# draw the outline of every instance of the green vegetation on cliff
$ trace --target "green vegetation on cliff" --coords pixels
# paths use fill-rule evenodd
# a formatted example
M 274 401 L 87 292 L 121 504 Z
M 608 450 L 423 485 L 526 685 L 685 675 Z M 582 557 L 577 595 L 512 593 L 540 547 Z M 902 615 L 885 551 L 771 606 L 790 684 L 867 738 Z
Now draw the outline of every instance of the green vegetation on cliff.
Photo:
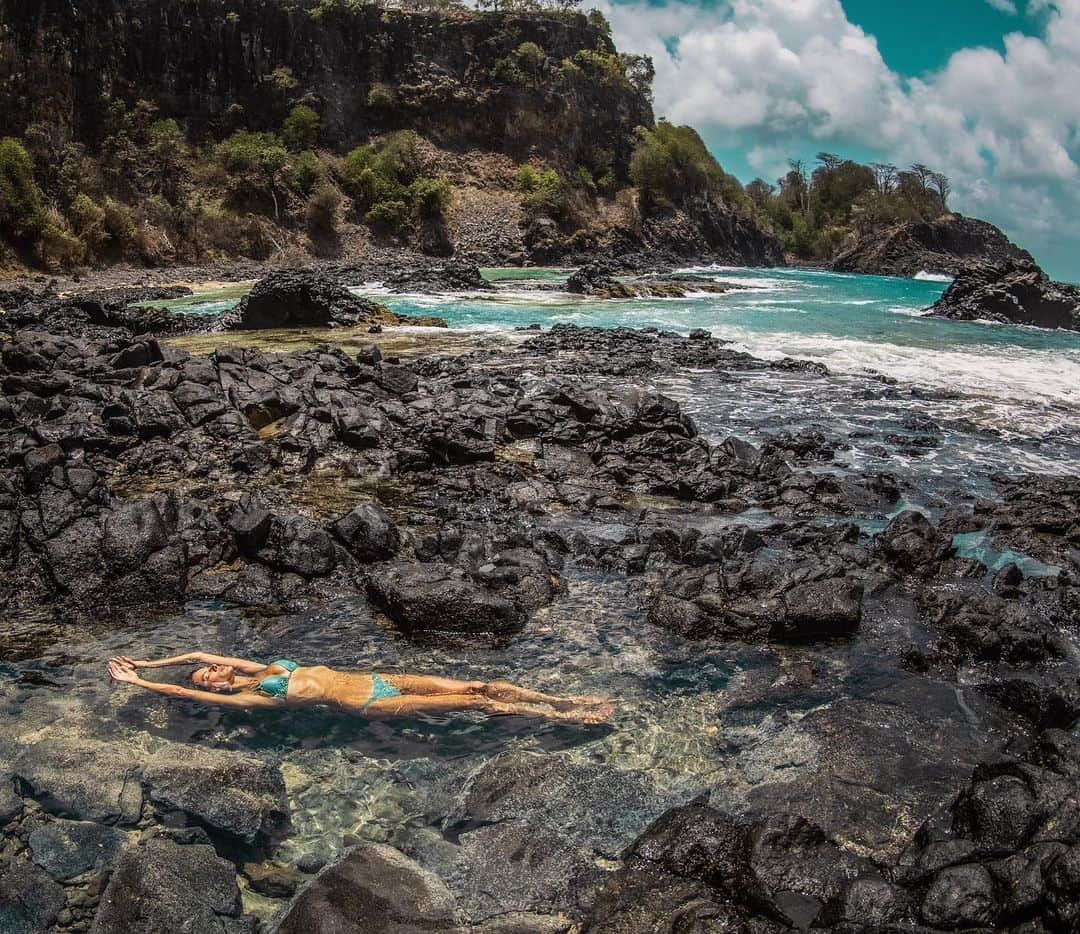
M 746 197 L 738 180 L 726 173 L 705 146 L 698 133 L 689 126 L 676 126 L 661 120 L 654 129 L 638 128 L 638 143 L 629 166 L 630 177 L 646 202 L 667 201 L 681 205 L 696 198 L 714 196 L 734 204 L 745 205 Z
M 810 172 L 802 161 L 793 161 L 787 174 L 773 186 L 759 178 L 747 185 L 745 190 L 761 223 L 776 234 L 786 252 L 800 259 L 827 261 L 868 234 L 906 222 L 935 220 L 948 213 L 949 179 L 918 163 L 905 172 L 890 164 L 863 165 L 830 153 L 818 154 L 816 167 Z
M 514 3 L 486 13 L 443 2 L 407 9 L 341 0 L 167 0 L 146 6 L 137 0 L 101 0 L 91 15 L 77 15 L 67 0 L 44 0 L 19 13 L 0 6 L 0 30 L 14 39 L 0 48 L 0 69 L 16 77 L 0 86 L 0 120 L 11 135 L 0 148 L 0 266 L 34 265 L 55 268 L 123 261 L 153 264 L 212 261 L 240 255 L 261 258 L 294 250 L 337 255 L 375 238 L 441 253 L 452 250 L 452 212 L 459 208 L 487 251 L 484 229 L 500 228 L 501 217 L 471 217 L 454 189 L 496 188 L 522 203 L 520 229 L 493 251 L 551 260 L 608 243 L 674 246 L 681 254 L 702 253 L 722 245 L 733 260 L 766 261 L 779 255 L 755 225 L 742 188 L 716 164 L 693 129 L 654 123 L 651 107 L 652 64 L 649 58 L 618 53 L 603 15 Z M 50 49 L 71 49 L 70 67 L 60 66 Z M 28 70 L 9 58 L 15 49 L 34 66 Z

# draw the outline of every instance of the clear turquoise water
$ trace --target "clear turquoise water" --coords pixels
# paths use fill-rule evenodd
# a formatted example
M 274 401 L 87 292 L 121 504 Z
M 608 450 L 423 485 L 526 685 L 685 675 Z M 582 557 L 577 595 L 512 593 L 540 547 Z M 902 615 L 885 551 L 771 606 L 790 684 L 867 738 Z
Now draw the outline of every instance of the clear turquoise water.
M 994 471 L 1013 468 L 1057 472 L 1075 470 L 1080 424 L 1080 334 L 928 318 L 922 314 L 943 292 L 947 282 L 838 274 L 814 270 L 693 267 L 684 270 L 739 287 L 725 294 L 693 293 L 682 299 L 592 300 L 556 290 L 570 270 L 505 268 L 484 270 L 496 292 L 391 295 L 378 283 L 356 283 L 354 291 L 372 296 L 403 313 L 440 315 L 455 329 L 507 333 L 529 324 L 654 327 L 680 331 L 703 328 L 760 358 L 796 357 L 825 363 L 836 378 L 824 381 L 795 374 L 766 373 L 742 380 L 737 394 L 706 374 L 685 374 L 659 381 L 657 386 L 680 400 L 708 436 L 734 432 L 753 439 L 778 431 L 811 428 L 857 439 L 843 460 L 856 470 L 884 466 L 873 447 L 884 436 L 912 430 L 901 423 L 914 417 L 930 420 L 943 429 L 943 445 L 914 457 L 888 456 L 890 469 L 930 478 L 939 485 L 964 470 L 985 478 Z M 208 313 L 236 303 L 245 287 L 234 285 L 161 304 L 181 313 Z M 869 388 L 868 373 L 897 381 L 894 389 L 879 381 Z

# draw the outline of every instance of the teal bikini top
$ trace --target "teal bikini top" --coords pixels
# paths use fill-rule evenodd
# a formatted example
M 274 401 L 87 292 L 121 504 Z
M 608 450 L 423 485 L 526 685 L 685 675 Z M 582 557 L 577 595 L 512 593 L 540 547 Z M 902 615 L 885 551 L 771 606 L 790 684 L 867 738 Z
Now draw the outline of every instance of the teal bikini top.
M 300 666 L 295 662 L 287 659 L 279 659 L 271 664 L 287 669 L 285 674 L 271 674 L 261 679 L 256 688 L 257 692 L 284 700 L 287 696 L 289 680 L 293 671 Z

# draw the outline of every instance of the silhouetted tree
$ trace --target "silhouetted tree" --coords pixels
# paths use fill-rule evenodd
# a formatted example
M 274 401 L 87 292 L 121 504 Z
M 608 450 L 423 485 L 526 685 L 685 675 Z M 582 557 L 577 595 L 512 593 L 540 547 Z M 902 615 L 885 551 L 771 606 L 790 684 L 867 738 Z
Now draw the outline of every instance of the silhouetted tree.
M 816 158 L 823 168 L 832 171 L 840 167 L 846 161 L 839 156 L 835 154 L 827 152 L 818 152 Z
M 949 178 L 944 173 L 933 173 L 931 180 L 934 189 L 940 197 L 942 210 L 948 212 L 948 198 L 951 192 L 951 186 Z
M 875 163 L 870 166 L 875 178 L 875 183 L 878 194 L 884 196 L 890 194 L 895 190 L 897 182 L 898 170 L 896 166 L 892 164 L 880 163 Z

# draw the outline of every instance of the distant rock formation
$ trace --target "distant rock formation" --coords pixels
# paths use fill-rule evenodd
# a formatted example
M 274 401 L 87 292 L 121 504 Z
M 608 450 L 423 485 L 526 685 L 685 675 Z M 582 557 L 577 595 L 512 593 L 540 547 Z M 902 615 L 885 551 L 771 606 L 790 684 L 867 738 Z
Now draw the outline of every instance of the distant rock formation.
M 912 277 L 921 272 L 955 275 L 972 261 L 1000 264 L 1011 261 L 1035 262 L 1031 254 L 1012 243 L 1001 230 L 987 222 L 950 213 L 934 221 L 908 223 L 872 233 L 838 256 L 832 265 L 833 271 L 907 277 Z
M 975 263 L 964 268 L 950 287 L 930 311 L 930 315 L 958 320 L 983 320 L 1053 329 L 1067 329 L 1080 331 L 1080 287 L 1051 281 L 1044 271 L 1033 262 L 1024 259 L 1002 263 Z

